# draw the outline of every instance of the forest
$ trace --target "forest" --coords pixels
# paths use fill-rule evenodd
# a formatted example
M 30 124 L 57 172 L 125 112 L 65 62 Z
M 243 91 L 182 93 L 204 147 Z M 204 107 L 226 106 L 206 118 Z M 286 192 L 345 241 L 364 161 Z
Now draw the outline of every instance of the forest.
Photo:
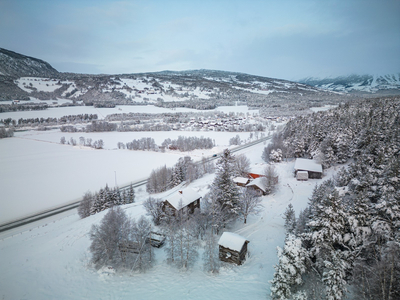
M 334 178 L 316 186 L 307 208 L 299 213 L 298 218 L 290 204 L 285 213 L 286 240 L 283 248 L 278 248 L 279 261 L 271 285 L 271 299 L 344 299 L 348 294 L 354 299 L 400 299 L 400 106 L 399 97 L 392 97 L 352 101 L 326 112 L 320 112 L 290 121 L 282 131 L 274 136 L 273 143 L 265 148 L 263 154 L 264 160 L 277 162 L 292 157 L 304 157 L 319 160 L 325 168 L 343 165 Z

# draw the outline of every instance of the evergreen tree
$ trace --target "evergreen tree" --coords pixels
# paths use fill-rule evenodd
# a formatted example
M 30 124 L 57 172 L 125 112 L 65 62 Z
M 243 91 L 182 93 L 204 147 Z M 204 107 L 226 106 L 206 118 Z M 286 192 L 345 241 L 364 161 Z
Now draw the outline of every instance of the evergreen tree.
M 295 234 L 296 225 L 296 221 L 295 212 L 291 203 L 290 203 L 286 209 L 285 214 L 284 212 L 285 225 L 284 225 L 287 234 Z
M 302 246 L 302 242 L 300 238 L 297 238 L 293 235 L 289 234 L 286 238 L 284 248 L 277 247 L 279 263 L 275 268 L 274 278 L 271 282 L 271 293 L 272 299 L 277 299 L 281 300 L 290 298 L 296 285 L 301 285 L 303 282 L 302 275 L 306 270 L 307 251 Z
M 217 162 L 216 169 L 217 169 L 215 178 L 211 186 L 211 191 L 212 195 L 227 213 L 228 217 L 231 219 L 235 218 L 239 213 L 239 209 L 238 205 L 239 199 L 239 194 L 237 185 L 233 182 L 232 177 L 234 173 L 234 158 L 228 149 L 224 149 L 223 153 Z

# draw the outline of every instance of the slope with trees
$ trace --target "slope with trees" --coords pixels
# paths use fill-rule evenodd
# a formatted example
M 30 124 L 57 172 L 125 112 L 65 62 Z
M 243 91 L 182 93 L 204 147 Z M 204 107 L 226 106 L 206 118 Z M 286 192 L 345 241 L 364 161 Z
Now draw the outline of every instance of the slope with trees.
M 353 299 L 396 299 L 400 297 L 400 173 L 400 103 L 398 98 L 379 98 L 347 103 L 329 112 L 319 113 L 290 122 L 283 132 L 275 138 L 276 146 L 289 156 L 301 157 L 305 156 L 318 157 L 326 167 L 350 161 L 348 166 L 342 168 L 334 179 L 326 181 L 316 187 L 309 202 L 309 207 L 302 211 L 296 221 L 291 206 L 285 214 L 285 222 L 288 233 L 287 243 L 292 233 L 300 240 L 306 267 L 302 275 L 302 280 L 295 283 L 291 281 L 289 274 L 285 275 L 279 270 L 288 268 L 289 259 L 280 259 L 271 289 L 272 297 L 276 299 L 304 299 L 294 294 L 300 291 L 310 299 L 344 299 L 351 289 Z

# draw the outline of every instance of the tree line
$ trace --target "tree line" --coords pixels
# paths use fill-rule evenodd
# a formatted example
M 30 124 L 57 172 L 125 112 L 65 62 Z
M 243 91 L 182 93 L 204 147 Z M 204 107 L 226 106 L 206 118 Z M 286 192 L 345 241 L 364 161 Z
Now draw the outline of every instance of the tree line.
M 47 125 L 56 125 L 69 123 L 80 122 L 85 122 L 95 120 L 98 118 L 97 114 L 80 114 L 78 115 L 70 115 L 64 116 L 60 118 L 54 118 L 50 117 L 46 118 L 21 118 L 17 120 L 10 118 L 0 120 L 1 123 L 5 124 L 5 126 L 23 126 L 28 125 L 32 126 Z
M 102 211 L 115 206 L 129 204 L 135 202 L 135 193 L 132 184 L 127 189 L 122 190 L 122 193 L 119 188 L 110 189 L 107 185 L 94 194 L 90 192 L 85 193 L 81 202 L 78 208 L 78 213 L 81 218 L 84 218 Z

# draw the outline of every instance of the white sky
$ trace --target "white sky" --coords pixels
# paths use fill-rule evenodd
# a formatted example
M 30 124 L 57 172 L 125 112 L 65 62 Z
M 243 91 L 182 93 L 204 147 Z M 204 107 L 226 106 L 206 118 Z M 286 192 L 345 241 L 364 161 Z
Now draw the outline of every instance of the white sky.
M 242 72 L 257 75 L 294 80 L 310 76 L 319 77 L 371 73 L 378 74 L 400 72 L 400 1 L 396 0 L 301 1 L 237 0 L 208 1 L 149 0 L 145 1 L 77 0 L 62 1 L 58 0 L 0 0 L 0 47 L 45 60 L 61 72 L 96 73 L 117 74 L 168 70 L 213 69 Z

